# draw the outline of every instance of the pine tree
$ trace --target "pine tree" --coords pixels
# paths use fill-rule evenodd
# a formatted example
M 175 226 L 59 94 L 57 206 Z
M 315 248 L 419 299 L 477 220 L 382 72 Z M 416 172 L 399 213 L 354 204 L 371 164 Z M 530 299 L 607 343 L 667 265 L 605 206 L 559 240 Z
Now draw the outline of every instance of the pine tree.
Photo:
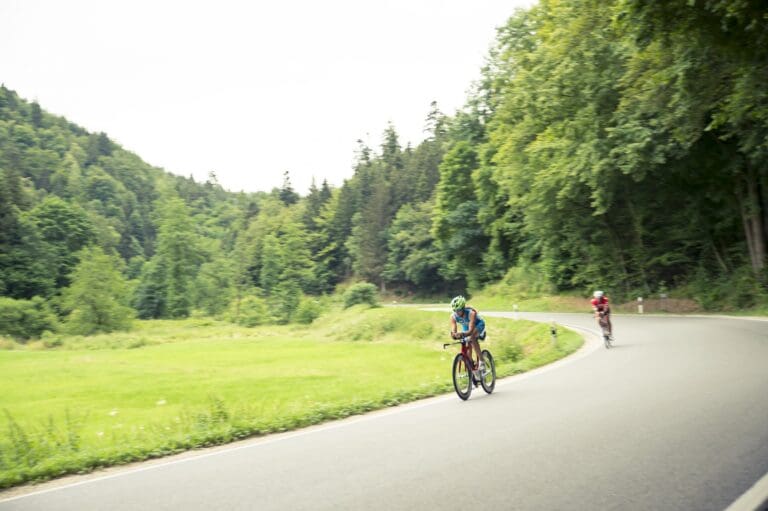
M 299 199 L 299 195 L 294 191 L 291 185 L 289 173 L 288 171 L 285 171 L 283 175 L 283 183 L 281 188 L 279 192 L 279 197 L 282 202 L 286 205 L 291 205 L 297 203 Z

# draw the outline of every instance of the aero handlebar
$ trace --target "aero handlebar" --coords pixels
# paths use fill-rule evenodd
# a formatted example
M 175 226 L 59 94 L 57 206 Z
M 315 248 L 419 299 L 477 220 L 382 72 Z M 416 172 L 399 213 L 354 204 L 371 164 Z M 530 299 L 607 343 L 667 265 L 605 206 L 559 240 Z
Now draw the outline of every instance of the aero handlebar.
M 471 338 L 470 336 L 466 336 L 454 342 L 448 343 L 444 343 L 443 345 L 443 349 L 447 348 L 449 346 L 459 344 L 465 344 L 463 343 L 468 342 L 472 339 Z

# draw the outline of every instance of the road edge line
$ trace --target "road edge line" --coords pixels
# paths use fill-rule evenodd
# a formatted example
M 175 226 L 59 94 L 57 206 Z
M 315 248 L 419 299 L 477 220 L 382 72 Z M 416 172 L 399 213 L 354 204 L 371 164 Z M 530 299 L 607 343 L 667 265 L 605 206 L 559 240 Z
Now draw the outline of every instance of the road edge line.
M 768 509 L 768 473 L 767 473 L 723 511 L 756 511 Z

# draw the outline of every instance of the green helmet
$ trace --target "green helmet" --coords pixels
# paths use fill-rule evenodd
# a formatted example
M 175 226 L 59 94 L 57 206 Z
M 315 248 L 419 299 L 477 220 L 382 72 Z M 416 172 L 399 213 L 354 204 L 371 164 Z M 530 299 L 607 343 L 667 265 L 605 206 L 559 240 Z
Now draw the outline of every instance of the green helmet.
M 452 310 L 457 311 L 463 309 L 466 305 L 466 300 L 463 296 L 459 295 L 459 296 L 454 297 L 451 301 L 450 305 Z

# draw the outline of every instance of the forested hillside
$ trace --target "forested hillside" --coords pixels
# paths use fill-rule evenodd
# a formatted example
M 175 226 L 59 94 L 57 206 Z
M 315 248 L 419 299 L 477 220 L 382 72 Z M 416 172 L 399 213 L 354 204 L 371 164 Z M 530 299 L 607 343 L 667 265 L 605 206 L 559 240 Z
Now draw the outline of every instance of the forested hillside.
M 250 194 L 225 192 L 212 172 L 205 184 L 151 167 L 101 133 L 91 133 L 0 87 L 0 332 L 22 338 L 60 329 L 84 333 L 128 327 L 132 318 L 176 318 L 199 312 L 242 323 L 310 321 L 317 313 L 316 297 L 331 293 L 339 283 L 357 279 L 388 289 L 445 297 L 513 277 L 521 267 L 540 291 L 584 293 L 599 285 L 620 301 L 671 289 L 697 300 L 705 308 L 753 306 L 765 301 L 768 167 L 768 10 L 762 1 L 667 1 L 544 1 L 529 10 L 517 11 L 498 32 L 497 40 L 462 110 L 445 116 L 434 103 L 425 119 L 425 139 L 415 147 L 401 144 L 394 126 L 384 127 L 380 147 L 359 146 L 353 175 L 336 189 L 324 182 L 302 197 L 293 190 L 286 172 L 282 189 Z

